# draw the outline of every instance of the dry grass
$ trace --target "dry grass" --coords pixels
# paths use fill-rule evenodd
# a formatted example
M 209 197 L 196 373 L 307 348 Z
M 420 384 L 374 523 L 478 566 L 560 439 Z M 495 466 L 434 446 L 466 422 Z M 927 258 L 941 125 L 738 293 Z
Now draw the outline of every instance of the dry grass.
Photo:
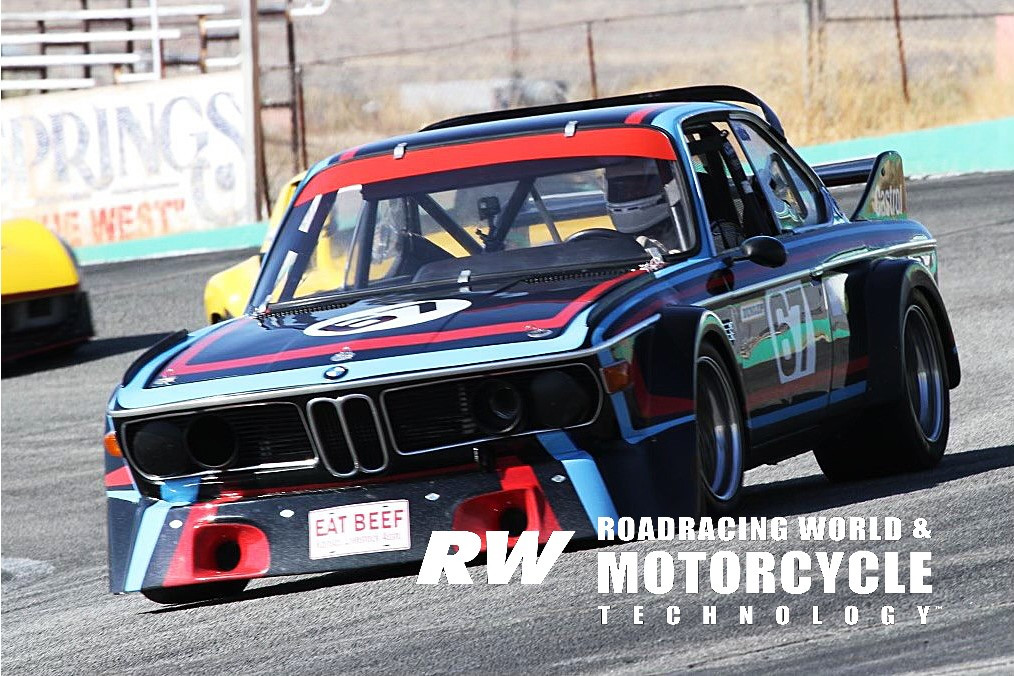
M 791 141 L 798 146 L 1014 115 L 1014 81 L 1003 82 L 994 74 L 993 45 L 988 40 L 934 33 L 907 37 L 910 101 L 904 100 L 893 33 L 829 35 L 827 55 L 822 64 L 808 64 L 799 39 L 776 42 L 733 41 L 717 47 L 701 41 L 662 60 L 651 40 L 641 49 L 632 49 L 630 40 L 601 40 L 597 49 L 601 96 L 714 82 L 737 84 L 758 93 L 779 113 Z M 463 112 L 451 101 L 441 108 L 406 107 L 399 97 L 400 83 L 506 76 L 508 72 L 502 49 L 490 47 L 486 52 L 470 51 L 467 64 L 458 63 L 459 53 L 434 53 L 429 63 L 414 57 L 397 59 L 381 58 L 351 67 L 319 70 L 306 89 L 308 152 L 312 162 L 343 148 L 418 129 L 429 122 Z M 568 81 L 572 100 L 590 96 L 581 43 L 545 42 L 541 50 L 528 49 L 521 70 L 526 77 L 556 77 Z M 269 166 L 275 168 L 273 186 L 289 176 L 288 128 L 285 124 L 267 129 Z
M 949 54 L 954 63 L 963 64 L 962 68 L 938 69 L 910 68 L 909 83 L 910 100 L 905 102 L 896 54 L 882 47 L 879 52 L 838 49 L 824 65 L 822 73 L 813 72 L 811 94 L 807 98 L 798 50 L 770 45 L 723 61 L 721 68 L 709 67 L 724 76 L 720 81 L 746 87 L 766 100 L 779 115 L 790 139 L 798 146 L 1004 117 L 1014 115 L 1014 81 L 1004 82 L 995 76 L 991 64 L 972 54 L 961 54 L 952 49 Z M 636 82 L 625 90 L 634 91 L 701 83 L 702 79 L 681 80 L 672 72 Z

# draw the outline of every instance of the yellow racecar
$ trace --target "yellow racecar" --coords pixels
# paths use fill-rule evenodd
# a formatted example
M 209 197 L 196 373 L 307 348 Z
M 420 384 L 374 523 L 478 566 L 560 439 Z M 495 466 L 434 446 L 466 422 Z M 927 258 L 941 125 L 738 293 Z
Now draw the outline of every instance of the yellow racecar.
M 72 250 L 60 237 L 37 221 L 26 219 L 13 219 L 0 224 L 0 238 L 2 246 L 0 295 L 2 302 L 2 361 L 7 361 L 49 350 L 70 349 L 90 339 L 94 334 L 87 295 L 81 288 L 80 270 Z
M 258 253 L 212 276 L 205 285 L 204 300 L 205 312 L 209 323 L 213 324 L 242 314 L 257 278 L 263 256 L 267 251 L 296 189 L 307 172 L 301 172 L 289 180 L 282 188 L 273 206 L 269 219 L 269 226 Z

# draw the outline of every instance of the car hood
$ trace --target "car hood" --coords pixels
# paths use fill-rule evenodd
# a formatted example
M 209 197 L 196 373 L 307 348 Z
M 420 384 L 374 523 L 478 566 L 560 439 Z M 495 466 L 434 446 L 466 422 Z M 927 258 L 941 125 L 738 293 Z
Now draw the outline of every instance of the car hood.
M 196 337 L 169 359 L 156 356 L 157 365 L 142 370 L 145 389 L 172 389 L 184 385 L 238 377 L 300 372 L 304 382 L 292 384 L 326 383 L 330 379 L 352 380 L 450 365 L 516 358 L 580 347 L 585 342 L 587 331 L 586 313 L 595 301 L 619 285 L 642 273 L 616 270 L 597 273 L 546 275 L 485 289 L 465 289 L 454 286 L 423 292 L 377 294 L 365 299 L 242 317 L 216 326 Z M 329 374 L 324 372 L 337 365 L 342 367 Z

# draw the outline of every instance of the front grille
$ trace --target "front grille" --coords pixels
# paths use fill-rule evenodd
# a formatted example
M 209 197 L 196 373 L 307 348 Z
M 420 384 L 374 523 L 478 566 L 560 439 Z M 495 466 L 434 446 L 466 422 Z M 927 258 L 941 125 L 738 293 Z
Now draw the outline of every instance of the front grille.
M 349 477 L 359 473 L 373 473 L 380 472 L 387 468 L 389 456 L 378 416 L 372 400 L 365 395 L 353 394 L 334 399 L 320 398 L 311 400 L 307 406 L 311 427 L 316 438 L 323 462 L 331 473 L 339 477 Z
M 386 453 L 378 419 L 374 414 L 372 402 L 365 397 L 347 397 L 341 403 L 340 408 L 347 426 L 349 442 L 363 471 L 374 472 L 383 469 L 386 464 Z
M 290 404 L 271 404 L 258 406 L 249 406 L 223 410 L 219 413 L 229 422 L 236 433 L 238 441 L 238 453 L 237 466 L 249 467 L 274 463 L 287 463 L 313 459 L 312 448 L 298 407 Z
M 541 373 L 556 370 L 565 372 L 577 381 L 593 402 L 585 416 L 571 427 L 588 423 L 594 418 L 601 404 L 601 392 L 593 372 L 584 364 L 572 364 L 567 366 L 541 369 L 533 369 L 412 386 L 390 389 L 382 393 L 384 412 L 390 426 L 397 451 L 404 454 L 411 454 L 471 443 L 500 436 L 488 434 L 481 429 L 473 410 L 473 397 L 488 378 L 507 380 L 527 397 L 532 381 Z M 531 401 L 527 401 L 525 414 L 521 424 L 509 434 L 546 431 L 547 427 L 539 422 Z
M 470 398 L 479 383 L 476 379 L 466 381 L 444 382 L 417 388 L 411 388 L 387 391 L 384 395 L 385 408 L 399 451 L 410 452 L 460 443 L 482 435 L 470 411 Z
M 320 399 L 309 402 L 308 411 L 311 427 L 315 435 L 322 460 L 329 471 L 337 476 L 342 477 L 353 476 L 356 472 L 356 466 L 339 419 L 337 408 L 334 404 L 334 400 L 326 399 Z
M 221 471 L 237 471 L 291 464 L 312 464 L 315 460 L 312 444 L 298 405 L 288 403 L 269 403 L 209 409 L 196 414 L 188 413 L 125 422 L 121 430 L 129 459 L 133 456 L 134 442 L 138 433 L 151 424 L 168 425 L 177 429 L 180 442 L 185 439 L 189 426 L 198 418 L 215 417 L 224 420 L 235 436 L 236 456 Z M 198 474 L 205 470 L 188 455 L 187 447 L 179 447 L 178 455 L 171 473 L 147 471 L 140 459 L 134 458 L 133 464 L 145 475 L 161 478 Z

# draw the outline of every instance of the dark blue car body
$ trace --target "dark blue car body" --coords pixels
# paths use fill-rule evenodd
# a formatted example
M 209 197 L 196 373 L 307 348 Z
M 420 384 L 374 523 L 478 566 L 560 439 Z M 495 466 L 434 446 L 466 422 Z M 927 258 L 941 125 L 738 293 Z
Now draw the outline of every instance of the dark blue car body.
M 538 530 L 542 541 L 557 528 L 592 538 L 598 517 L 700 515 L 702 507 L 698 372 L 703 354 L 716 361 L 732 386 L 742 470 L 830 444 L 842 451 L 841 433 L 869 412 L 885 410 L 923 381 L 906 375 L 906 312 L 917 298 L 934 342 L 922 352 L 936 356 L 944 395 L 960 378 L 955 343 L 936 284 L 937 244 L 925 227 L 905 217 L 898 156 L 812 169 L 786 144 L 776 117 L 708 99 L 732 99 L 737 90 L 713 91 L 685 90 L 452 120 L 423 131 L 341 152 L 311 168 L 290 209 L 330 170 L 421 148 L 434 153 L 501 138 L 541 145 L 555 137 L 643 129 L 664 135 L 690 202 L 698 239 L 693 250 L 672 260 L 572 269 L 582 243 L 561 244 L 544 266 L 511 279 L 353 295 L 341 302 L 290 308 L 251 307 L 246 315 L 188 334 L 176 334 L 137 360 L 111 398 L 107 416 L 106 482 L 109 506 L 110 587 L 113 592 L 188 589 L 256 577 L 379 566 L 420 560 L 431 530 Z M 766 207 L 764 223 L 743 203 L 738 245 L 721 251 L 694 148 L 693 129 L 715 130 L 737 119 L 761 136 L 812 192 L 821 221 L 780 230 L 771 193 L 729 174 L 729 188 Z M 484 433 L 454 417 L 468 415 L 447 402 L 491 379 L 506 380 L 521 392 L 560 373 L 583 389 L 587 411 L 563 427 L 547 427 L 536 414 L 504 434 Z M 343 505 L 390 504 L 405 502 L 411 521 L 411 547 L 324 558 L 310 557 L 311 512 Z M 173 478 L 142 470 L 132 453 L 145 425 L 192 435 L 207 415 L 225 420 L 240 441 L 229 466 Z M 305 329 L 357 312 L 428 302 L 459 298 L 466 309 L 423 324 L 332 338 L 308 335 Z M 854 218 L 846 217 L 824 183 L 868 183 Z M 771 236 L 784 252 L 784 263 L 750 255 L 747 236 Z M 743 140 L 717 134 L 707 151 L 726 155 Z M 341 418 L 321 414 L 337 405 Z

